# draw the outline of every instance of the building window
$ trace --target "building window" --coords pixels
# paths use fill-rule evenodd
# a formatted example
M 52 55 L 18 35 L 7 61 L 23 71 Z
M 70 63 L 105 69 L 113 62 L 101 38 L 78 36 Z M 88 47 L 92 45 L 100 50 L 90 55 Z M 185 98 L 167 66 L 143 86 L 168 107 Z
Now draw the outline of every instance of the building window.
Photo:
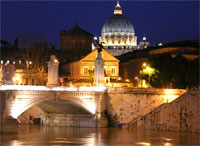
M 111 75 L 116 75 L 116 66 L 111 66 Z
M 81 42 L 77 42 L 76 44 L 76 48 L 79 49 L 83 48 L 82 47 L 82 43 Z
M 86 75 L 88 74 L 88 66 L 84 66 L 83 69 L 83 74 Z
M 107 73 L 107 66 L 104 66 L 104 74 L 106 77 Z
M 69 49 L 69 45 L 70 44 L 66 43 L 66 49 Z

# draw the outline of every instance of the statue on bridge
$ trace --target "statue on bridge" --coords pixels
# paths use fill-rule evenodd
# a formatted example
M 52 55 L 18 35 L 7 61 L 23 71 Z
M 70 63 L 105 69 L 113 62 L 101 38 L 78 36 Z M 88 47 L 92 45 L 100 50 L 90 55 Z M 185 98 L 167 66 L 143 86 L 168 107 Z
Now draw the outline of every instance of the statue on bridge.
M 97 40 L 96 41 L 95 46 L 96 44 L 97 48 L 98 51 L 96 60 L 94 61 L 95 67 L 94 73 L 95 77 L 95 83 L 97 87 L 103 87 L 105 86 L 104 79 L 104 61 L 102 55 L 102 51 L 103 47 L 102 43 L 98 43 Z
M 102 43 L 100 43 L 96 40 L 93 41 L 95 47 L 97 48 L 99 54 L 100 52 L 101 54 L 103 47 Z

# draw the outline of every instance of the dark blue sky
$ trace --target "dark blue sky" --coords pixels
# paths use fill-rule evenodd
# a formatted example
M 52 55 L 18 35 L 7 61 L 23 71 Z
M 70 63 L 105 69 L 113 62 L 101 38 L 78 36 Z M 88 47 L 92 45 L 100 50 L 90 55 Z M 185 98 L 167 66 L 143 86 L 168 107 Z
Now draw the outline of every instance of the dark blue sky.
M 1 4 L 1 38 L 12 42 L 18 35 L 28 32 L 35 34 L 44 34 L 48 42 L 55 43 L 59 46 L 59 31 L 71 29 L 75 24 L 75 20 L 78 19 L 79 26 L 96 36 L 100 36 L 102 27 L 106 20 L 113 15 L 114 6 L 116 5 L 116 1 L 61 1 L 57 2 L 53 1 L 37 1 L 33 2 L 25 1 L 19 1 L 15 2 L 7 1 L 3 1 Z M 132 23 L 134 27 L 136 35 L 138 38 L 138 44 L 144 33 L 152 45 L 157 44 L 161 42 L 164 43 L 183 40 L 199 39 L 199 2 L 197 1 L 190 2 L 190 1 L 150 1 L 120 1 L 123 13 Z

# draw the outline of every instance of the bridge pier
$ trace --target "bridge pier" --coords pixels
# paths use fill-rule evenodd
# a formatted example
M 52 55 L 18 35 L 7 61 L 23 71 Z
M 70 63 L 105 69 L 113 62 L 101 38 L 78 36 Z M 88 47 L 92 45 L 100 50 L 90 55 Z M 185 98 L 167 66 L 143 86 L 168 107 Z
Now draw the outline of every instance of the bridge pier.
M 7 118 L 1 121 L 0 130 L 1 133 L 17 133 L 18 131 L 18 124 L 19 124 L 17 120 L 18 119 L 15 119 L 11 117 L 7 117 Z

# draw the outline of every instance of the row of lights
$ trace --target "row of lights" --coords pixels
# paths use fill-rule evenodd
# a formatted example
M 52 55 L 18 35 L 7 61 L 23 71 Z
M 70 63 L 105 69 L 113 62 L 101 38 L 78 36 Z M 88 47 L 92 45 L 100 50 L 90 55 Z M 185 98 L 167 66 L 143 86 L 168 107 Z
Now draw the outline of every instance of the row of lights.
M 6 62 L 5 60 L 5 64 L 10 64 L 10 60 L 7 60 Z M 27 63 L 32 64 L 32 62 L 30 61 L 26 61 L 26 64 L 29 64 Z M 4 64 L 4 61 L 2 60 L 1 59 L 1 64 Z M 22 62 L 23 61 L 19 60 L 19 64 L 22 64 Z M 12 64 L 16 64 L 15 60 L 14 62 L 13 60 Z
M 10 64 L 10 60 L 7 60 L 5 63 L 8 64 Z M 1 64 L 4 64 L 4 61 L 2 60 L 1 59 Z M 12 64 L 15 64 L 17 62 L 13 61 Z M 19 64 L 21 64 L 21 60 L 19 60 Z

